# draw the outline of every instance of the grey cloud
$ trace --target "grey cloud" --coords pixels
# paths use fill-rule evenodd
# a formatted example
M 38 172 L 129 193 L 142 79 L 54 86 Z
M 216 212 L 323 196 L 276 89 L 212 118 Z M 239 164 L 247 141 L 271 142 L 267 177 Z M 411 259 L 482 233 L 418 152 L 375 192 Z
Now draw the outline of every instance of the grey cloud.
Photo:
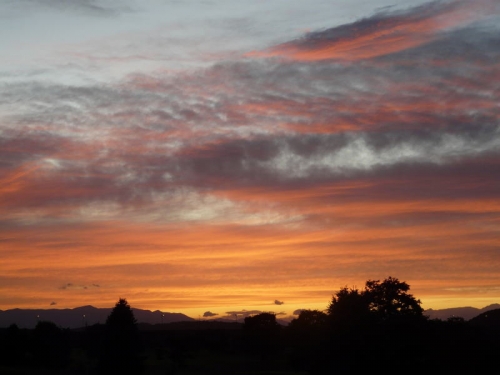
M 211 311 L 206 311 L 205 313 L 204 311 L 203 317 L 210 317 L 217 316 L 218 314 L 210 312 Z
M 433 67 L 433 72 L 445 76 L 453 76 L 455 72 L 467 76 L 471 73 L 469 70 L 471 63 L 481 63 L 490 64 L 495 62 L 498 58 L 500 54 L 500 40 L 498 37 L 498 27 L 490 26 L 492 27 L 467 27 L 462 29 L 445 32 L 441 34 L 439 38 L 423 45 L 395 53 L 389 56 L 383 56 L 378 58 L 379 61 L 397 64 L 400 60 L 411 59 L 412 65 L 406 68 L 409 72 L 424 68 L 424 64 L 428 66 L 434 62 L 446 61 L 453 62 L 453 69 Z M 399 72 L 403 71 L 404 67 L 398 67 L 394 66 Z M 469 93 L 474 95 L 477 93 L 471 92 Z
M 107 0 L 18 0 L 10 2 L 17 7 L 22 3 L 25 3 L 26 5 L 52 8 L 62 11 L 67 11 L 81 13 L 91 16 L 115 16 L 120 14 L 120 13 L 133 11 L 130 7 L 123 5 L 116 5 L 118 3 Z
M 307 309 L 298 309 L 293 311 L 293 315 L 298 316 L 304 311 Z
M 473 132 L 442 132 L 414 133 L 409 131 L 364 133 L 356 132 L 327 135 L 307 135 L 283 137 L 279 139 L 257 139 L 250 141 L 237 141 L 194 152 L 185 160 L 176 160 L 182 167 L 183 174 L 179 179 L 195 183 L 192 179 L 200 179 L 208 183 L 229 180 L 242 184 L 247 182 L 251 185 L 265 179 L 267 183 L 278 184 L 282 181 L 309 178 L 313 177 L 323 181 L 339 176 L 399 165 L 424 164 L 433 164 L 440 165 L 490 153 L 495 153 L 500 147 L 500 130 L 496 127 L 478 125 Z
M 371 176 L 374 171 L 385 174 L 398 173 L 408 168 L 424 173 L 434 173 L 435 168 L 452 168 L 479 158 L 494 158 L 500 150 L 497 89 L 486 69 L 479 69 L 476 63 L 492 64 L 500 58 L 500 39 L 493 28 L 470 28 L 441 34 L 439 39 L 413 49 L 357 64 L 315 63 L 282 63 L 278 61 L 227 61 L 182 77 L 135 74 L 119 85 L 69 86 L 32 81 L 0 85 L 0 107 L 4 113 L 0 146 L 0 167 L 8 171 L 31 162 L 50 173 L 44 181 L 33 179 L 34 190 L 22 200 L 27 207 L 70 205 L 74 217 L 101 218 L 133 212 L 164 220 L 171 220 L 202 217 L 199 206 L 213 206 L 212 218 L 235 210 L 230 201 L 211 201 L 206 194 L 221 187 L 289 187 Z M 331 38 L 328 30 L 324 36 L 316 34 L 315 39 Z M 440 59 L 447 59 L 448 64 L 432 64 Z M 13 202 L 13 209 L 19 209 L 19 202 Z M 52 194 L 56 186 L 61 194 Z
M 395 97 L 391 97 L 392 93 L 385 92 L 385 99 L 378 97 L 377 91 L 393 84 L 408 83 L 416 84 L 415 88 L 425 90 L 434 85 L 445 94 L 448 101 L 451 94 L 458 97 L 479 98 L 478 93 L 454 90 L 453 81 L 444 87 L 439 80 L 453 78 L 453 69 L 416 64 L 399 66 L 397 58 L 392 61 L 391 69 L 368 64 L 345 66 L 333 64 L 285 64 L 245 62 L 229 62 L 216 65 L 205 74 L 194 75 L 191 79 L 198 82 L 195 86 L 201 93 L 205 86 L 216 87 L 221 81 L 236 93 L 230 96 L 223 90 L 216 89 L 208 100 L 182 91 L 186 84 L 172 79 L 148 78 L 158 85 L 157 90 L 131 90 L 123 91 L 100 88 L 38 87 L 31 90 L 41 100 L 51 104 L 47 107 L 41 107 L 33 113 L 32 118 L 23 115 L 30 122 L 35 118 L 39 121 L 45 117 L 52 122 L 60 116 L 63 123 L 71 119 L 72 123 L 86 125 L 93 119 L 82 118 L 82 111 L 67 105 L 68 99 L 96 112 L 114 113 L 120 126 L 130 126 L 139 130 L 149 126 L 164 130 L 166 125 L 170 130 L 179 121 L 193 125 L 204 123 L 212 129 L 216 139 L 218 130 L 229 131 L 236 135 L 236 131 L 255 132 L 262 131 L 278 119 L 307 128 L 311 122 L 326 124 L 346 121 L 361 127 L 368 120 L 376 127 L 400 127 L 401 121 L 415 121 L 413 112 L 394 113 L 381 124 L 376 122 L 380 111 L 387 111 L 386 102 L 409 103 L 422 96 L 417 92 L 397 92 Z M 423 47 L 418 56 L 426 56 L 432 49 L 441 54 L 447 45 L 455 45 L 468 34 L 468 39 L 480 42 L 484 39 L 479 31 L 466 33 L 457 32 L 439 44 Z M 447 121 L 450 127 L 457 122 L 458 114 L 427 111 L 425 121 L 433 120 L 443 127 L 443 121 Z M 279 105 L 281 109 L 277 112 L 271 108 L 262 113 L 248 113 L 243 109 L 238 111 L 236 103 L 246 103 L 250 105 Z M 477 47 L 478 52 L 470 56 L 479 56 L 499 49 L 491 48 L 499 40 L 490 33 L 489 46 Z M 161 114 L 157 122 L 148 124 L 143 122 L 149 113 Z M 34 94 L 28 92 L 12 97 L 18 102 Z M 492 121 L 496 118 L 483 109 L 475 114 L 489 115 Z M 459 70 L 455 76 L 462 77 L 472 72 Z M 476 71 L 470 80 L 480 79 Z M 112 116 L 106 123 L 114 126 Z M 235 125 L 253 127 L 237 129 Z M 197 104 L 181 105 L 196 100 Z M 144 78 L 137 76 L 137 85 Z M 371 109 L 360 113 L 359 108 Z M 417 82 L 424 82 L 426 86 L 419 86 Z M 16 92 L 10 87 L 7 93 Z M 338 110 L 339 105 L 346 108 Z M 163 96 L 162 91 L 169 93 Z
M 50 307 L 51 306 L 57 305 L 57 303 L 53 301 L 53 302 L 50 303 Z
M 283 301 L 275 300 L 274 303 L 276 305 L 282 305 L 285 303 Z
M 85 167 L 95 177 L 67 180 L 60 180 L 61 194 L 57 196 L 45 196 L 41 187 L 27 198 L 26 203 L 55 204 L 65 201 L 86 205 L 79 211 L 89 217 L 99 217 L 103 207 L 107 207 L 108 215 L 118 214 L 128 206 L 154 207 L 156 198 L 167 204 L 186 208 L 193 205 L 193 214 L 201 204 L 206 205 L 210 202 L 193 191 L 170 189 L 169 194 L 161 193 L 171 184 L 161 176 L 168 172 L 176 182 L 192 188 L 229 185 L 246 186 L 293 186 L 289 183 L 311 184 L 338 180 L 347 177 L 361 177 L 371 169 L 385 170 L 378 179 L 383 180 L 385 175 L 389 175 L 388 167 L 397 174 L 410 166 L 422 176 L 432 173 L 442 174 L 444 163 L 455 163 L 465 158 L 486 156 L 498 147 L 498 133 L 485 126 L 482 132 L 468 134 L 464 132 L 455 135 L 426 133 L 413 135 L 389 133 L 293 136 L 285 137 L 278 141 L 271 139 L 257 139 L 250 141 L 231 141 L 206 149 L 195 150 L 186 157 L 179 156 L 167 159 L 162 157 L 150 157 L 146 159 L 130 160 L 127 168 L 131 171 L 152 169 L 152 173 L 144 176 L 143 182 L 132 179 L 128 183 L 109 186 L 109 178 L 111 170 L 105 173 L 100 165 Z M 473 167 L 469 168 L 462 162 L 464 173 L 488 173 L 488 163 L 479 169 Z M 226 216 L 225 209 L 235 211 L 227 202 L 217 206 L 221 214 Z M 82 196 L 68 194 L 73 191 L 82 191 L 82 187 L 89 190 Z M 415 191 L 415 196 L 428 193 L 426 188 Z M 133 192 L 142 187 L 147 194 Z M 494 185 L 489 185 L 493 189 L 489 194 L 495 196 Z M 429 167 L 429 163 L 435 165 L 434 172 Z M 109 188 L 102 190 L 104 181 Z M 370 195 L 377 194 L 376 188 Z M 462 194 L 456 188 L 452 190 Z
M 328 147 L 328 137 L 323 138 L 320 143 L 327 147 L 322 147 L 320 153 L 305 156 L 295 152 L 287 143 L 281 145 L 279 154 L 271 160 L 263 163 L 265 167 L 277 172 L 285 177 L 300 178 L 307 177 L 318 172 L 335 174 L 359 170 L 369 170 L 377 167 L 390 166 L 396 164 L 419 163 L 433 163 L 440 164 L 462 158 L 472 157 L 484 153 L 497 151 L 500 147 L 500 141 L 499 130 L 492 128 L 484 134 L 476 135 L 472 138 L 462 134 L 436 134 L 429 137 L 410 137 L 399 142 L 394 142 L 385 134 L 376 135 L 371 137 L 357 134 L 350 135 L 341 147 Z M 376 141 L 384 143 L 384 147 L 375 147 L 370 138 Z

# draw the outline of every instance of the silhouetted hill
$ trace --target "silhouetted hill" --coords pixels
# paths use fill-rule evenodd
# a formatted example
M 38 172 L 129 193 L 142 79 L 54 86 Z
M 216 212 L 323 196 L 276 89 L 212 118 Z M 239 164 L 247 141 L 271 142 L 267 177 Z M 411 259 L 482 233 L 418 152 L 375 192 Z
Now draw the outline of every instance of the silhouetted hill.
M 14 323 L 21 328 L 34 328 L 38 321 L 51 321 L 63 328 L 76 328 L 88 325 L 105 322 L 112 309 L 113 308 L 98 308 L 91 306 L 83 306 L 72 309 L 14 309 L 3 311 L 0 310 L 0 327 L 7 327 Z M 167 323 L 185 321 L 193 321 L 193 319 L 183 314 L 179 313 L 162 312 L 158 310 L 154 311 L 144 310 L 132 308 L 134 315 L 138 322 L 152 324 Z
M 470 320 L 470 324 L 474 326 L 489 328 L 500 329 L 500 309 L 496 309 L 494 310 L 490 310 L 483 313 Z
M 465 320 L 469 320 L 485 312 L 496 309 L 500 309 L 500 304 L 493 304 L 480 309 L 472 307 L 462 307 L 456 308 L 440 309 L 436 310 L 430 309 L 424 311 L 424 315 L 428 315 L 430 319 L 438 319 L 445 320 L 453 316 L 457 317 L 461 317 L 465 319 Z
M 233 321 L 228 322 L 224 322 L 215 320 L 206 320 L 204 321 L 192 320 L 190 321 L 181 321 L 162 324 L 157 324 L 139 323 L 139 330 L 144 331 L 178 331 L 201 330 L 241 330 L 243 325 L 242 323 L 238 323 Z
M 243 324 L 245 319 L 240 317 L 237 321 L 233 318 L 217 318 L 211 319 L 208 321 L 213 321 L 225 323 L 234 323 L 234 322 Z M 289 318 L 281 319 L 276 319 L 277 323 L 281 325 L 282 326 L 288 326 L 290 322 L 294 317 L 287 317 Z

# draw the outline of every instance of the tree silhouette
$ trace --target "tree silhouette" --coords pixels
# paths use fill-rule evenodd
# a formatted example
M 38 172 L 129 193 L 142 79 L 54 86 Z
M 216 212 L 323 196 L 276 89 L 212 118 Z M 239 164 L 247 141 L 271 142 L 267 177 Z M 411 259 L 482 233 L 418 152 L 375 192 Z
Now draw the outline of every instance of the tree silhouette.
M 382 282 L 378 280 L 367 280 L 364 289 L 361 293 L 358 289 L 344 287 L 337 292 L 333 297 L 328 307 L 328 313 L 334 320 L 351 321 L 366 321 L 371 319 L 384 320 L 407 317 L 423 317 L 423 311 L 420 300 L 415 299 L 412 295 L 408 293 L 410 286 L 405 282 L 401 282 L 396 278 L 390 276 Z
M 415 299 L 412 295 L 408 293 L 410 286 L 405 282 L 400 282 L 397 278 L 389 277 L 382 282 L 381 284 L 379 280 L 367 280 L 364 293 L 367 298 L 370 311 L 376 313 L 381 319 L 388 319 L 395 317 L 423 316 L 423 311 L 420 300 Z
M 113 330 L 120 331 L 137 331 L 137 322 L 134 316 L 130 306 L 125 299 L 120 298 L 113 309 L 109 316 L 107 317 L 106 324 L 107 327 Z
M 106 321 L 106 338 L 100 365 L 100 369 L 102 373 L 123 375 L 130 374 L 137 374 L 141 372 L 142 364 L 139 356 L 141 349 L 138 332 L 137 323 L 130 306 L 125 299 L 120 298 L 111 312 Z
M 269 332 L 275 330 L 279 327 L 276 319 L 276 315 L 272 313 L 260 313 L 260 314 L 253 316 L 246 317 L 244 320 L 244 329 L 248 331 L 257 332 Z
M 369 303 L 365 294 L 357 289 L 344 287 L 334 294 L 327 309 L 328 313 L 333 320 L 341 322 L 344 324 L 348 322 L 355 324 L 368 319 L 370 310 L 369 309 Z
M 303 310 L 297 318 L 291 321 L 289 326 L 293 331 L 293 329 L 304 330 L 304 331 L 308 330 L 323 329 L 325 324 L 326 324 L 328 315 L 322 311 L 316 310 Z
M 374 363 L 386 363 L 398 369 L 407 367 L 423 357 L 424 327 L 425 320 L 420 302 L 408 293 L 410 286 L 405 282 L 400 282 L 397 278 L 389 277 L 383 281 L 375 280 L 367 280 L 363 290 L 343 288 L 333 295 L 328 310 L 330 321 L 330 349 L 333 354 L 331 359 L 338 371 L 347 373 L 366 372 L 372 369 Z

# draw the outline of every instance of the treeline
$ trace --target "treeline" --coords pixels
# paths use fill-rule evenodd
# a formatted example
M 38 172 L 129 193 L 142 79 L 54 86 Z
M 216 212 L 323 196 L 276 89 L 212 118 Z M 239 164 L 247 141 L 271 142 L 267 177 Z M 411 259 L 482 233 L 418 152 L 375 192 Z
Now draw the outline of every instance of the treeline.
M 348 374 L 373 372 L 389 374 L 432 372 L 450 373 L 457 372 L 482 373 L 497 367 L 500 344 L 500 310 L 490 311 L 468 322 L 456 316 L 445 321 L 426 319 L 419 301 L 409 294 L 409 284 L 390 277 L 382 281 L 368 280 L 363 290 L 343 288 L 334 294 L 326 311 L 305 310 L 286 327 L 279 325 L 274 314 L 265 313 L 245 318 L 244 323 L 196 322 L 184 323 L 168 330 L 166 325 L 147 326 L 140 330 L 128 303 L 123 299 L 119 300 L 104 325 L 93 325 L 80 330 L 61 329 L 51 322 L 39 322 L 34 330 L 19 329 L 15 325 L 0 331 L 0 374 L 199 374 L 264 375 Z

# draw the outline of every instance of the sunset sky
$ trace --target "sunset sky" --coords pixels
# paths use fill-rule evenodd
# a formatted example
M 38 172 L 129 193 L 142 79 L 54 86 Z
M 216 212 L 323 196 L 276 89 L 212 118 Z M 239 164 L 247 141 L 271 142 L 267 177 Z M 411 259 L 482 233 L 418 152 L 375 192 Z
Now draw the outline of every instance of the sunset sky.
M 0 309 L 35 308 L 112 307 L 121 296 L 133 307 L 183 313 L 193 317 L 267 311 L 290 316 L 299 308 L 326 309 L 333 293 L 344 286 L 363 288 L 365 280 L 396 277 L 407 282 L 425 309 L 464 306 L 482 307 L 500 301 L 500 2 L 496 0 L 437 1 L 367 0 L 122 0 L 4 0 L 0 2 Z

